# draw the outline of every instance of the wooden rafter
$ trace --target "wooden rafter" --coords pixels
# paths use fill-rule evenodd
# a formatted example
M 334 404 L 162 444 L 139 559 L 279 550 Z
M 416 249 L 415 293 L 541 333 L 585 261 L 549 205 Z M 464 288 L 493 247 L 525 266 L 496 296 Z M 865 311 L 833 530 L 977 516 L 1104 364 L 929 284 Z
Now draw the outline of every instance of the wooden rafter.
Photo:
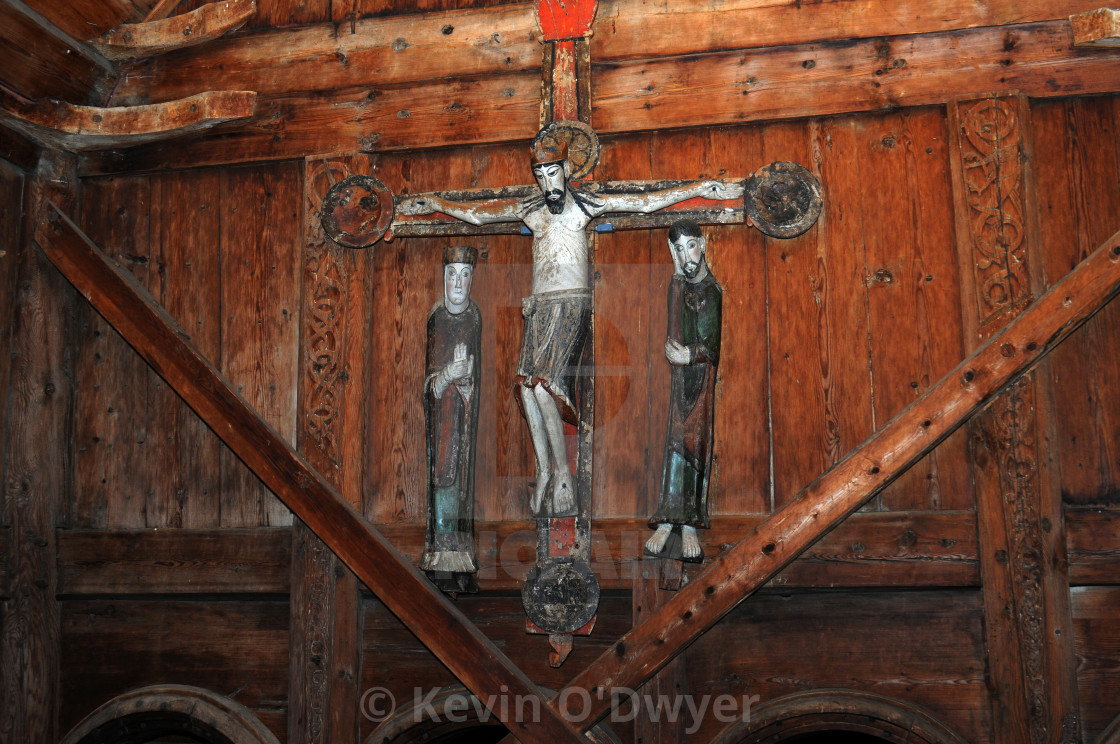
M 482 700 L 506 694 L 528 700 L 539 697 L 536 686 L 430 582 L 401 556 L 359 513 L 232 389 L 218 371 L 192 346 L 187 335 L 132 276 L 109 260 L 58 208 L 39 219 L 35 241 L 54 265 L 279 498 L 339 556 L 455 675 Z M 512 718 L 503 722 L 521 741 L 545 743 L 586 741 L 558 712 L 543 704 L 541 721 L 519 721 Z
M 589 691 L 590 710 L 581 725 L 587 729 L 610 710 L 612 688 L 635 689 L 816 541 L 889 484 L 1037 362 L 1120 292 L 1120 235 L 1119 231 L 1024 312 L 827 472 L 801 491 L 797 497 L 712 563 L 673 598 L 621 638 L 569 683 L 569 688 Z
M 253 112 L 256 94 L 250 91 L 210 91 L 178 100 L 141 106 L 107 108 L 75 105 L 55 100 L 28 102 L 0 90 L 0 122 L 46 147 L 73 152 L 116 147 L 126 147 L 172 138 L 211 127 L 223 122 L 250 117 Z
M 214 40 L 231 31 L 241 27 L 256 13 L 256 0 L 223 0 L 180 15 L 134 23 L 124 24 L 86 42 L 109 60 L 133 59 L 152 56 Z

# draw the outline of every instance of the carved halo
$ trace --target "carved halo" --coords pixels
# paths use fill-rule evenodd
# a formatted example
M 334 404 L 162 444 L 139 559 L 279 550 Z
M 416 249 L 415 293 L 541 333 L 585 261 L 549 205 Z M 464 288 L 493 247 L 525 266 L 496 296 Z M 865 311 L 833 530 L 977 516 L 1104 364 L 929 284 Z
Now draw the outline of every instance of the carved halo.
M 598 137 L 592 128 L 583 122 L 575 121 L 557 121 L 549 124 L 540 130 L 532 142 L 534 147 L 542 143 L 547 144 L 566 143 L 568 148 L 568 159 L 572 170 L 570 180 L 578 180 L 589 174 L 598 162 L 600 147 Z
M 351 248 L 363 248 L 374 244 L 383 236 L 394 218 L 394 201 L 392 192 L 373 176 L 355 175 L 340 181 L 330 188 L 323 202 L 321 210 L 321 221 L 325 231 L 336 243 Z
M 772 237 L 791 238 L 802 234 L 812 227 L 818 218 L 823 205 L 820 182 L 810 171 L 796 163 L 779 161 L 759 169 L 746 183 L 745 209 L 750 219 L 759 230 Z

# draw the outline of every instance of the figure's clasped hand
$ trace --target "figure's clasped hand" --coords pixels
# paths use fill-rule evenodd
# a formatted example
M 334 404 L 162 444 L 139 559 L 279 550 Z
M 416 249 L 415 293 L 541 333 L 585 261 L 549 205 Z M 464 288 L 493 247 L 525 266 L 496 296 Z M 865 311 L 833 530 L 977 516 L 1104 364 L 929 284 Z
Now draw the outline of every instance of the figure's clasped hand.
M 474 358 L 473 354 L 468 356 L 465 344 L 458 344 L 454 351 L 454 360 L 446 366 L 446 375 L 449 380 L 454 381 L 458 384 L 469 384 L 472 371 Z
M 684 346 L 674 339 L 671 338 L 666 341 L 665 348 L 665 354 L 670 363 L 677 366 L 684 366 L 689 364 L 691 360 L 691 353 L 688 347 Z

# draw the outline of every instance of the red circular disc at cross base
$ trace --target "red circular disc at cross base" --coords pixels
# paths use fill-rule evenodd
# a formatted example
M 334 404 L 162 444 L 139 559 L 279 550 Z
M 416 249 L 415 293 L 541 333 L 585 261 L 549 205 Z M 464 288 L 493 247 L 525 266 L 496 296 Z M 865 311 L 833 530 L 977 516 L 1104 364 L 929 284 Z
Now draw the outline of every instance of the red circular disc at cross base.
M 326 233 L 333 240 L 343 246 L 353 248 L 362 248 L 370 246 L 379 241 L 391 225 L 394 214 L 393 193 L 377 179 L 367 175 L 355 175 L 342 180 L 330 188 L 322 204 L 321 213 L 321 222 Z

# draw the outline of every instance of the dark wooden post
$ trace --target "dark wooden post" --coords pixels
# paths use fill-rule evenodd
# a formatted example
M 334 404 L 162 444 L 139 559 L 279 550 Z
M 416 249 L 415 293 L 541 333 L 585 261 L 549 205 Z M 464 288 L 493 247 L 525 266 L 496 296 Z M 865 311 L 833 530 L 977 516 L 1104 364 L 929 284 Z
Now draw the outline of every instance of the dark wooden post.
M 10 531 L 8 564 L 10 573 L 9 598 L 4 606 L 2 641 L 0 648 L 0 696 L 4 701 L 0 722 L 0 741 L 33 744 L 54 744 L 58 739 L 58 689 L 60 673 L 60 617 L 57 599 L 57 557 L 56 530 L 69 485 L 69 422 L 72 398 L 68 335 L 77 295 L 32 242 L 40 205 L 51 199 L 71 213 L 75 210 L 77 177 L 72 156 L 45 156 L 28 182 L 24 204 L 24 227 L 18 255 L 16 292 L 3 300 L 13 302 L 9 385 L 4 390 L 9 411 L 4 468 L 4 499 Z
M 659 607 L 665 603 L 679 585 L 681 565 L 677 560 L 647 558 L 633 563 L 632 606 L 633 625 L 639 625 Z M 688 738 L 684 730 L 691 722 L 682 717 L 664 721 L 651 717 L 649 705 L 643 705 L 634 720 L 634 744 L 685 744 Z M 640 698 L 655 701 L 664 696 L 672 703 L 678 697 L 687 694 L 686 655 L 682 652 L 637 690 Z M 663 587 L 670 586 L 671 590 Z
M 368 337 L 365 320 L 368 310 L 368 252 L 343 249 L 324 235 L 318 210 L 329 186 L 359 171 L 369 173 L 368 163 L 359 158 L 307 160 L 304 169 L 304 241 L 297 447 L 310 464 L 360 512 L 364 459 L 355 445 L 364 440 Z M 357 741 L 359 730 L 361 611 L 358 579 L 302 521 L 294 521 L 292 553 L 289 701 L 289 743 L 316 744 L 332 741 Z
M 996 742 L 1079 742 L 1072 628 L 1060 487 L 1043 445 L 1048 439 L 1053 410 L 1045 380 L 1031 372 L 1012 385 L 969 424 L 977 487 L 977 512 L 993 727 Z M 971 351 L 1000 331 L 1043 292 L 1041 251 L 1033 186 L 1030 176 L 1030 115 L 1028 99 L 1017 92 L 954 100 L 949 105 L 952 168 L 966 348 Z

